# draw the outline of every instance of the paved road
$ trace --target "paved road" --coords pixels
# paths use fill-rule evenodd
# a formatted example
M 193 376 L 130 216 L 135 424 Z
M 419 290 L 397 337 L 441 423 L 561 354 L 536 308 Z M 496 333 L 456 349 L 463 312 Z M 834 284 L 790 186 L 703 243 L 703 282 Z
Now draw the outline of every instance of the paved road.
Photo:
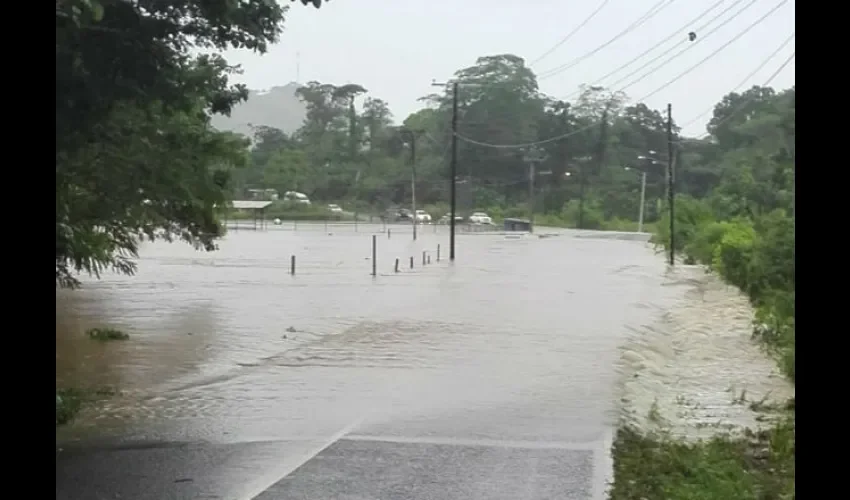
M 437 263 L 394 274 L 391 261 L 445 246 L 445 233 L 424 233 L 416 242 L 394 235 L 380 239 L 378 278 L 369 277 L 370 234 L 315 231 L 247 231 L 230 235 L 216 254 L 198 254 L 179 245 L 154 245 L 143 249 L 138 275 L 133 278 L 109 276 L 72 294 L 57 294 L 57 383 L 118 385 L 126 393 L 58 432 L 57 500 L 146 499 L 467 500 L 601 500 L 610 465 L 609 452 L 617 376 L 614 365 L 628 326 L 648 320 L 674 287 L 664 287 L 664 264 L 639 242 L 581 238 L 507 239 L 502 236 L 468 236 L 459 240 L 459 264 Z M 105 324 L 131 329 L 131 341 L 106 345 L 92 343 L 81 334 L 85 328 Z M 299 255 L 298 275 L 286 274 L 290 254 Z

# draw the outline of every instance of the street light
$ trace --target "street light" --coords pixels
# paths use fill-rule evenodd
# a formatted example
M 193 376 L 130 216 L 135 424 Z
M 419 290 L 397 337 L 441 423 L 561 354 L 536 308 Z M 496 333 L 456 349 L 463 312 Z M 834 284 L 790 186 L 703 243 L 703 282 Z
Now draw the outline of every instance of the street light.
M 409 137 L 410 151 L 410 161 L 412 172 L 411 182 L 412 198 L 413 226 L 413 240 L 417 240 L 417 223 L 416 200 L 416 137 L 415 132 L 422 132 L 418 130 L 416 131 L 406 128 L 401 128 L 399 131 L 400 135 Z
M 640 202 L 639 211 L 638 230 L 639 234 L 643 232 L 644 213 L 645 201 L 646 179 L 646 171 L 642 169 L 638 169 L 641 173 L 641 181 Z M 623 170 L 630 171 L 631 167 L 626 166 Z

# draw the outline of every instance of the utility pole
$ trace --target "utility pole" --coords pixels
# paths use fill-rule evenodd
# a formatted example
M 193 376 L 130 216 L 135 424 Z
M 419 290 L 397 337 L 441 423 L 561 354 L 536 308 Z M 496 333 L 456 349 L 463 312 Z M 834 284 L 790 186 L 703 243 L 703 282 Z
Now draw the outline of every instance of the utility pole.
M 669 265 L 674 267 L 675 261 L 675 246 L 676 242 L 675 235 L 675 194 L 674 189 L 675 185 L 674 178 L 674 141 L 672 124 L 672 104 L 667 104 L 667 128 L 668 150 L 668 164 L 667 168 L 668 192 L 669 218 L 669 226 L 670 236 Z
M 456 201 L 457 156 L 457 131 L 458 109 L 458 83 L 456 80 L 452 86 L 452 113 L 451 130 L 452 134 L 451 141 L 451 151 L 450 174 L 451 189 L 450 192 L 451 199 L 450 206 L 450 261 L 454 261 L 455 257 Z
M 412 198 L 411 202 L 413 215 L 413 240 L 417 240 L 417 222 L 418 224 L 416 208 L 416 136 L 414 131 L 407 129 L 402 129 L 401 131 L 403 135 L 408 136 L 410 141 L 410 156 L 411 172 L 411 188 L 412 192 L 411 196 Z
M 639 234 L 643 232 L 644 213 L 645 207 L 646 175 L 647 177 L 646 171 L 641 170 L 641 181 L 640 202 L 639 213 L 638 230 Z
M 545 156 L 539 149 L 533 146 L 524 154 L 524 161 L 528 164 L 529 198 L 529 230 L 532 234 L 534 230 L 534 214 L 536 205 L 535 202 L 535 164 L 545 161 Z

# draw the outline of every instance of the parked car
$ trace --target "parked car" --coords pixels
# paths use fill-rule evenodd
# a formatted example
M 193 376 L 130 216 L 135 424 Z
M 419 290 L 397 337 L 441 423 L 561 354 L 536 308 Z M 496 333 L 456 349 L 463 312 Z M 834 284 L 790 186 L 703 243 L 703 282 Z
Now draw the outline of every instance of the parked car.
M 449 224 L 450 218 L 451 218 L 450 214 L 445 214 L 439 219 L 438 223 L 441 224 Z M 456 215 L 455 218 L 455 224 L 459 224 L 464 222 L 464 218 L 462 216 Z
M 329 204 L 327 207 L 330 212 L 335 213 L 342 213 L 343 211 L 341 207 L 339 205 L 335 204 Z
M 475 212 L 469 217 L 469 221 L 474 224 L 489 224 L 487 225 L 493 224 L 492 218 L 483 212 Z
M 284 200 L 301 204 L 310 205 L 311 203 L 309 199 L 306 194 L 294 191 L 287 191 L 284 195 Z
M 430 223 L 432 219 L 430 215 L 431 214 L 429 214 L 423 210 L 416 210 L 416 215 L 415 213 L 416 220 L 417 222 L 422 223 Z

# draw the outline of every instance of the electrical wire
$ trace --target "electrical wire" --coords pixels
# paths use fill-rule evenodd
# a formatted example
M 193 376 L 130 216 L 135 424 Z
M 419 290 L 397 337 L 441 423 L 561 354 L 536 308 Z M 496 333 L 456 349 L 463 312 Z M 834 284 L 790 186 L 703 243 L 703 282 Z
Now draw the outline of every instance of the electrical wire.
M 589 52 L 553 69 L 541 72 L 538 76 L 538 81 L 553 76 L 573 67 L 585 59 L 589 58 L 640 26 L 677 0 L 660 0 L 655 4 L 641 17 L 622 31 L 601 45 Z
M 714 128 L 728 121 L 754 101 L 759 96 L 754 96 L 741 103 L 736 107 L 725 117 L 714 124 Z M 796 52 L 792 52 L 783 62 L 776 71 L 770 75 L 768 79 L 762 84 L 762 87 L 767 87 L 780 74 L 795 57 Z M 691 138 L 678 141 L 680 142 L 696 142 L 701 141 L 711 136 L 710 132 L 703 135 L 697 138 Z
M 689 21 L 662 40 L 629 61 L 598 79 L 590 85 L 597 85 L 611 76 L 617 73 L 631 65 L 652 51 L 678 36 L 684 31 L 700 20 L 727 0 L 719 0 L 699 14 L 693 19 Z M 567 100 L 581 93 L 581 89 L 562 98 L 562 100 Z M 744 0 L 737 0 L 729 7 L 733 7 Z M 673 47 L 664 53 L 665 55 L 677 47 Z M 726 13 L 728 8 L 720 13 Z M 697 32 L 701 29 L 697 27 Z
M 677 81 L 721 51 L 739 39 L 778 10 L 788 2 L 788 0 L 783 0 L 737 35 L 728 41 L 696 64 L 685 70 L 674 78 L 641 99 L 642 101 L 655 95 Z
M 603 0 L 599 6 L 586 18 L 576 27 L 552 47 L 541 55 L 529 63 L 528 64 L 529 66 L 533 66 L 556 50 L 570 39 L 593 19 L 611 0 Z
M 721 29 L 755 4 L 759 0 L 750 0 L 747 4 L 717 26 L 701 36 L 699 39 L 692 43 L 688 43 L 684 48 L 653 68 L 646 72 L 637 79 L 629 83 L 625 88 L 633 86 L 648 77 L 655 74 L 660 69 L 668 64 L 704 40 L 706 36 L 709 36 Z M 667 54 L 673 51 L 676 47 L 669 49 L 626 75 L 611 83 L 607 86 L 616 86 L 620 84 L 628 78 L 634 75 Z M 743 0 L 738 0 L 735 2 L 698 29 L 703 30 L 724 14 L 733 8 Z
M 788 37 L 773 52 L 763 59 L 761 63 L 741 81 L 738 85 L 733 88 L 732 92 L 736 92 L 745 85 L 772 60 L 776 57 L 781 50 L 785 48 L 791 41 L 795 39 L 795 33 L 793 33 Z M 691 125 L 715 109 L 715 106 L 713 105 L 690 120 L 679 127 L 684 129 Z
M 718 54 L 751 30 L 789 1 L 787 0 L 781 0 L 778 4 L 765 14 L 745 28 L 731 39 L 697 63 L 645 96 L 636 101 L 642 102 L 679 80 L 686 75 Z M 525 148 L 548 143 L 558 141 L 594 128 L 599 126 L 599 122 L 571 132 L 542 140 L 520 144 L 493 144 L 474 140 L 458 134 L 456 134 L 459 139 L 469 143 L 484 147 L 503 149 L 512 149 Z M 642 80 L 647 75 L 645 75 L 619 90 L 622 91 Z

